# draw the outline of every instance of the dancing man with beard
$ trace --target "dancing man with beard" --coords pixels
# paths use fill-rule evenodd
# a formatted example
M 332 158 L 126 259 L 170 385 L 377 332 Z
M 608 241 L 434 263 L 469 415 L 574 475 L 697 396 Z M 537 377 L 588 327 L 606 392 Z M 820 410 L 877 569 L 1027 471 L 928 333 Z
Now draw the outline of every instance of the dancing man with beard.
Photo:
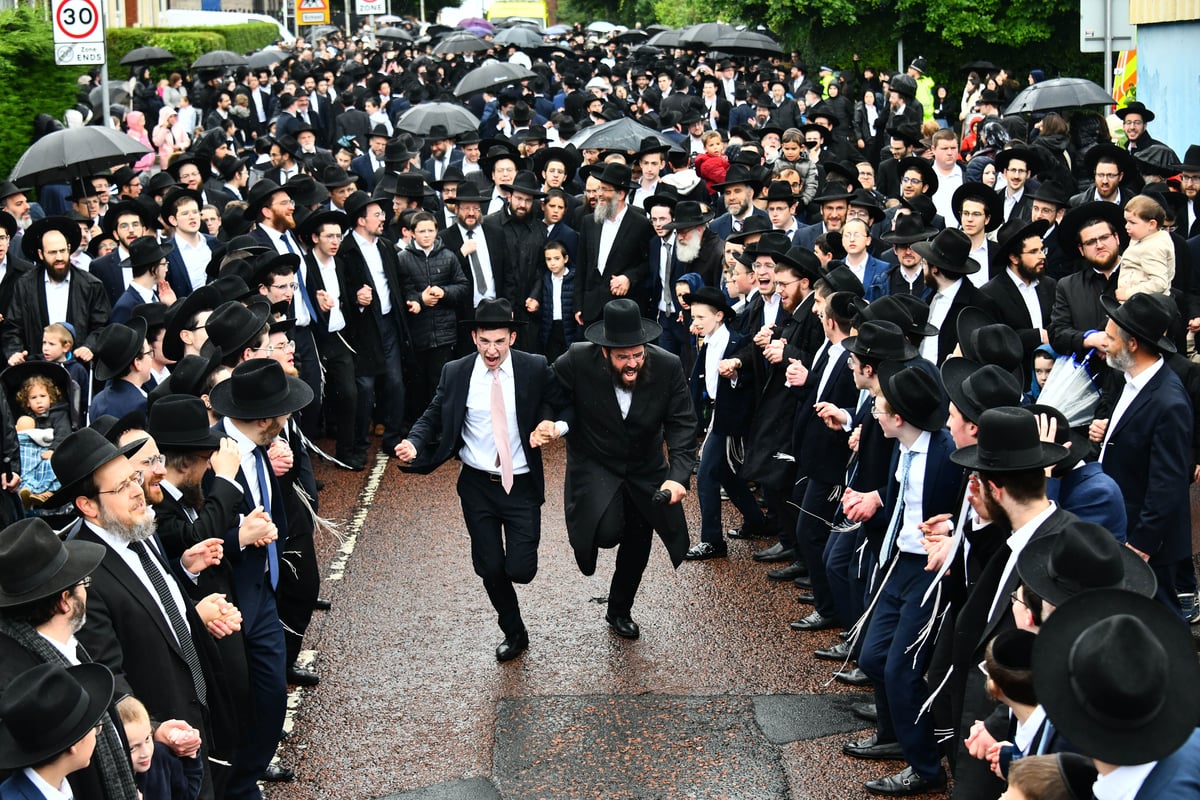
M 651 344 L 662 332 L 657 323 L 643 319 L 634 300 L 623 298 L 606 303 L 602 319 L 585 329 L 586 342 L 575 343 L 554 363 L 555 374 L 574 404 L 575 418 L 567 434 L 567 463 L 565 489 L 567 533 L 582 574 L 594 575 L 599 548 L 617 548 L 606 619 L 618 636 L 637 639 L 641 632 L 630 613 L 651 548 L 652 531 L 658 531 L 676 568 L 683 561 L 690 542 L 681 503 L 695 464 L 696 417 L 679 358 Z M 556 437 L 565 424 L 539 426 L 530 439 L 536 447 Z
M 632 286 L 640 285 L 649 267 L 648 246 L 653 229 L 647 218 L 638 210 L 631 211 L 625 200 L 631 185 L 631 172 L 627 165 L 607 162 L 602 169 L 590 175 L 600 181 L 599 197 L 592 215 L 583 219 L 579 248 L 579 263 L 574 286 L 575 296 L 576 321 L 581 325 L 591 324 L 600 318 L 609 300 L 628 295 Z

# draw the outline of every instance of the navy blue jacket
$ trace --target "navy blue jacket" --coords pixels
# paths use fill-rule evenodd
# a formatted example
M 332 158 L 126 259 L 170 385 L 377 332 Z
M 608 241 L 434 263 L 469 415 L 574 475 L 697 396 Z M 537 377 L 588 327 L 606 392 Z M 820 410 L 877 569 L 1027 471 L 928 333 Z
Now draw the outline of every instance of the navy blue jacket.
M 712 433 L 729 436 L 743 436 L 749 433 L 756 394 L 754 387 L 754 371 L 750 369 L 741 369 L 736 386 L 729 378 L 719 376 L 717 396 L 713 410 Z M 706 389 L 706 355 L 708 347 L 707 342 L 700 350 L 695 360 L 689 382 L 693 405 L 699 415 L 710 399 Z M 728 328 L 730 336 L 722 358 L 733 358 L 753 338 Z
M 1060 479 L 1054 478 L 1047 479 L 1047 497 L 1062 508 L 1073 513 L 1082 520 L 1100 525 L 1109 530 L 1120 543 L 1125 543 L 1127 534 L 1127 523 L 1124 501 L 1120 488 L 1105 472 L 1099 462 L 1087 462 L 1082 466 L 1069 472 Z

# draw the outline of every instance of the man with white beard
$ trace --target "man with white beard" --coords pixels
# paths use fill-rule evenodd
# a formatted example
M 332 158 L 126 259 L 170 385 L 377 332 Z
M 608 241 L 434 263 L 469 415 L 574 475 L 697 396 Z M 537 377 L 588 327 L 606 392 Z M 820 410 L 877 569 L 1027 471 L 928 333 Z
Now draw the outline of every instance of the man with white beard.
M 692 201 L 683 201 L 677 205 L 672 226 L 677 231 L 676 242 L 676 256 L 681 265 L 681 273 L 698 273 L 706 286 L 721 287 L 723 271 L 724 243 L 717 235 L 707 228 L 706 222 L 714 216 L 705 205 Z
M 625 200 L 631 185 L 631 171 L 627 165 L 610 162 L 591 174 L 600 184 L 598 201 L 591 216 L 584 218 L 580 233 L 579 266 L 575 281 L 575 297 L 576 321 L 583 326 L 600 318 L 606 303 L 615 298 L 628 296 L 632 287 L 640 285 L 648 269 L 647 242 L 651 240 L 652 230 L 649 220 L 638 211 L 630 212 Z

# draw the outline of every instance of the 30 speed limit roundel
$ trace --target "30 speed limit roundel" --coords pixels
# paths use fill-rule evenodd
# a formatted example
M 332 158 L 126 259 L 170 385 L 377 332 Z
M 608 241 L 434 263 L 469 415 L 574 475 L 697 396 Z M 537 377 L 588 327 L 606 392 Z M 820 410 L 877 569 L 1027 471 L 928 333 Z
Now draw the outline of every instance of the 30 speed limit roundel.
M 57 5 L 55 16 L 55 26 L 67 37 L 71 39 L 82 40 L 89 38 L 96 32 L 100 22 L 100 12 L 93 0 L 65 0 Z

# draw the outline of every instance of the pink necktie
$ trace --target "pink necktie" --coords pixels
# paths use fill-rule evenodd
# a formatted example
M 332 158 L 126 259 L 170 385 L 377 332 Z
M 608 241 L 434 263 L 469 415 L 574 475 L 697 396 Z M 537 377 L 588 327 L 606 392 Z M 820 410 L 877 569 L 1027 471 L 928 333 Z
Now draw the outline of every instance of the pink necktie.
M 491 412 L 493 428 L 493 434 L 498 453 L 497 460 L 501 475 L 501 483 L 506 493 L 510 493 L 513 485 L 513 465 L 509 439 L 507 419 L 499 370 L 491 370 L 493 377 L 491 392 Z

